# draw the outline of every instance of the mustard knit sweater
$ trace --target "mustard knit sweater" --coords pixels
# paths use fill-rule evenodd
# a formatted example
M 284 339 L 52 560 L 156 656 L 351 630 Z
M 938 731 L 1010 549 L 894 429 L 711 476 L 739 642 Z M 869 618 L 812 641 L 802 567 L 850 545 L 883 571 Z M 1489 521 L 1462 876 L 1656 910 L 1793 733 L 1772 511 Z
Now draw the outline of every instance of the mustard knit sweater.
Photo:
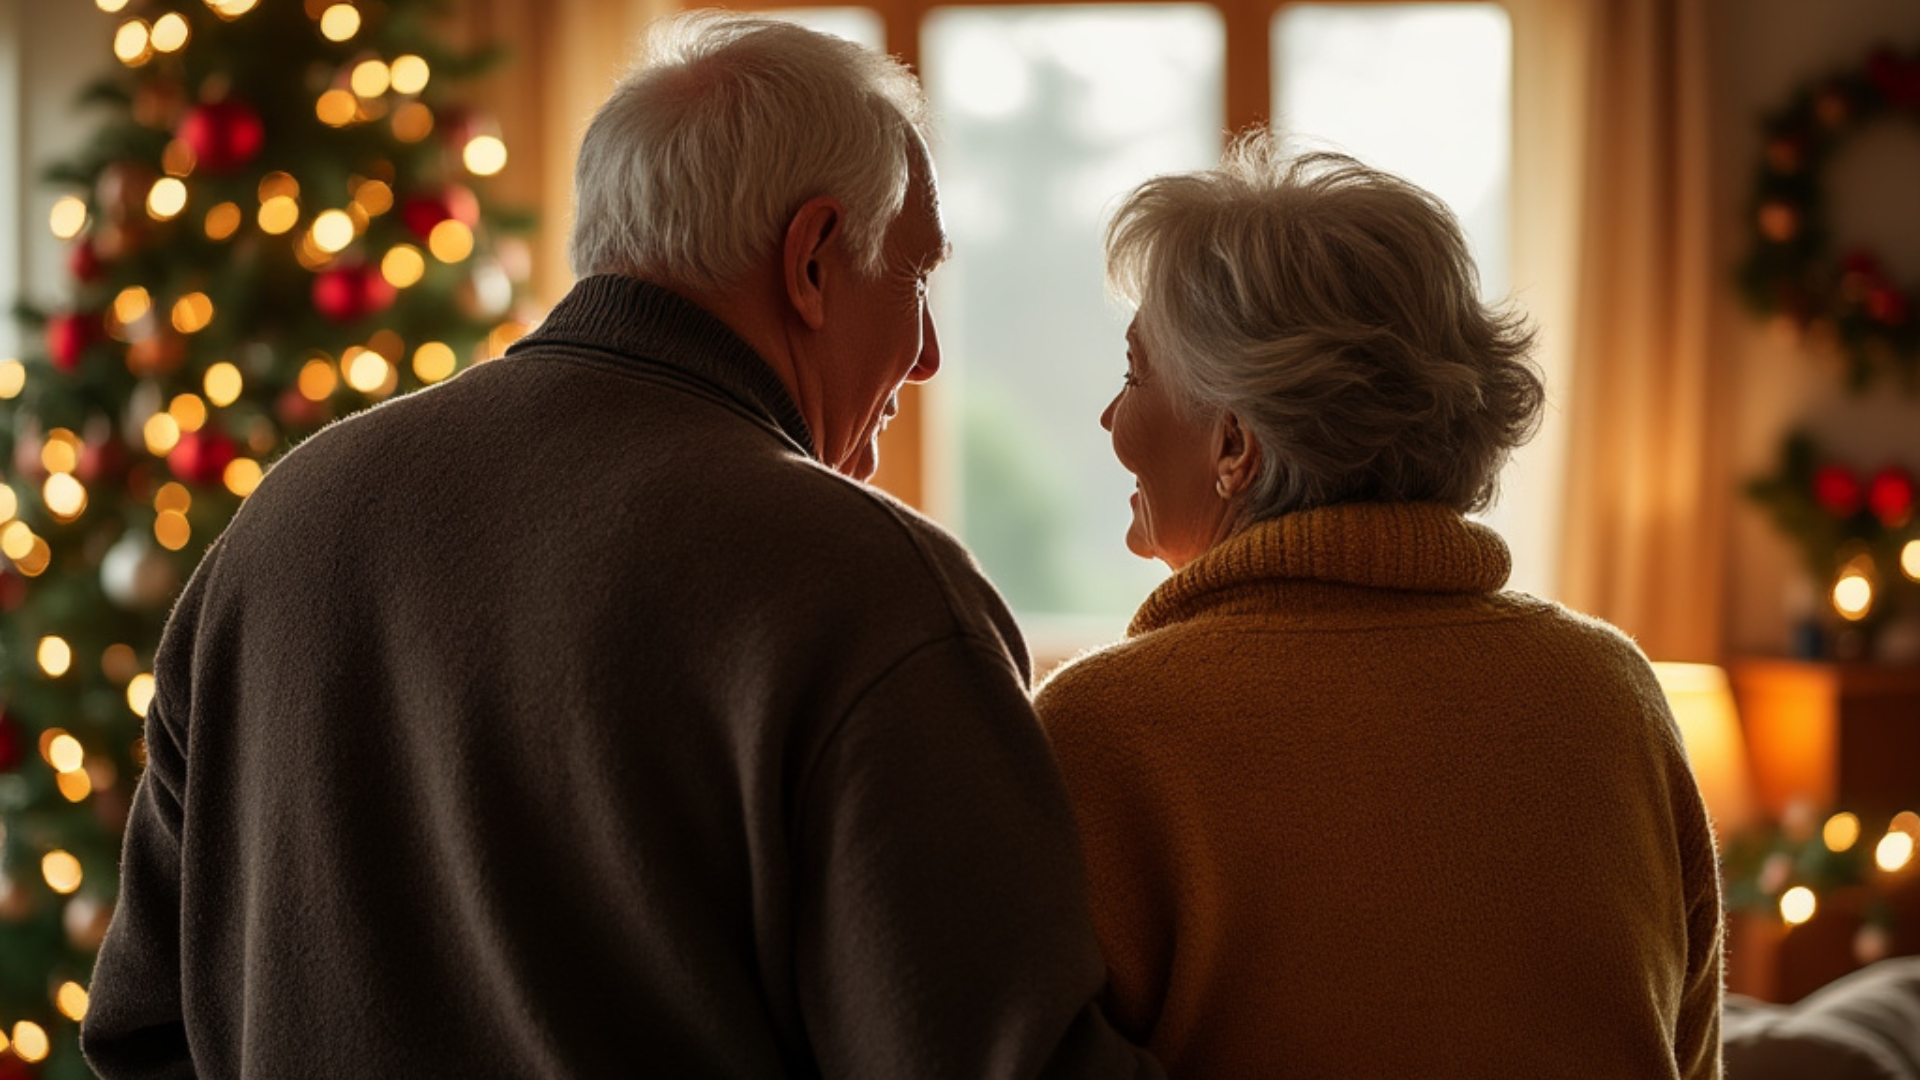
M 1719 1077 L 1722 923 L 1717 866 L 1708 820 L 1660 689 L 1637 646 L 1609 626 L 1525 595 L 1502 591 L 1510 559 L 1498 535 L 1439 506 L 1366 504 L 1308 511 L 1248 527 L 1170 578 L 1140 607 L 1124 642 L 1074 661 L 1047 681 L 1037 699 L 1076 809 L 1090 871 L 1094 920 L 1110 964 L 1109 1015 L 1122 1032 L 1147 1046 L 1174 1078 L 1459 1077 Z

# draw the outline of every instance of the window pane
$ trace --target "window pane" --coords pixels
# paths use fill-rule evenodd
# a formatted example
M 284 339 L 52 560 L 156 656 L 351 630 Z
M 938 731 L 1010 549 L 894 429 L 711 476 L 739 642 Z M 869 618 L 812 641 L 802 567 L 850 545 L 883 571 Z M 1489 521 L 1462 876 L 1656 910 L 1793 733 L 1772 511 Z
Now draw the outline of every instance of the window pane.
M 1164 572 L 1128 553 L 1124 544 L 1133 480 L 1115 461 L 1098 417 L 1122 381 L 1126 311 L 1105 297 L 1101 231 L 1119 196 L 1153 174 L 1205 167 L 1218 160 L 1223 119 L 1223 27 L 1213 7 L 1187 4 L 1105 6 L 935 9 L 924 22 L 922 65 L 941 131 L 935 154 L 954 260 L 935 277 L 933 295 L 945 366 L 934 388 L 935 427 L 959 453 L 945 453 L 930 486 L 935 510 L 957 528 L 1024 621 L 1038 652 L 1114 636 Z
M 791 22 L 816 31 L 833 35 L 880 52 L 885 52 L 885 34 L 883 21 L 878 12 L 870 8 L 852 6 L 777 9 L 763 12 L 765 16 Z
M 1386 4 L 1290 4 L 1273 21 L 1273 51 L 1276 125 L 1296 149 L 1336 149 L 1411 180 L 1444 199 L 1461 219 L 1479 265 L 1484 296 L 1502 298 L 1507 290 L 1510 152 L 1511 31 L 1507 14 L 1499 5 L 1480 3 Z

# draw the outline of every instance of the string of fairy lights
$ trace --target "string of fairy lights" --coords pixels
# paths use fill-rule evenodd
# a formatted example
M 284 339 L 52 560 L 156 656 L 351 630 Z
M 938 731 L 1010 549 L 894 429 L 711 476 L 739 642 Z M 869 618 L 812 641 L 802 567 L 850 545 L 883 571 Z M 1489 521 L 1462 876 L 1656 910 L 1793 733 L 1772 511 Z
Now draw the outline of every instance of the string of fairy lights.
M 281 427 L 307 431 L 328 419 L 327 405 L 343 387 L 376 401 L 398 392 L 404 368 L 423 386 L 447 379 L 460 367 L 460 351 L 443 339 L 408 342 L 395 329 L 381 328 L 335 355 L 317 348 L 289 354 L 292 385 L 283 392 L 243 361 L 217 359 L 182 387 L 177 374 L 195 337 L 223 327 L 217 289 L 196 287 L 171 296 L 147 283 L 118 287 L 98 311 L 56 314 L 47 323 L 48 358 L 55 373 L 73 374 L 93 347 L 112 341 L 137 384 L 116 435 L 82 424 L 18 437 L 10 482 L 0 477 L 0 554 L 22 579 L 39 578 L 55 566 L 58 530 L 80 521 L 141 453 L 173 479 L 140 487 L 133 497 L 152 506 L 151 544 L 182 553 L 221 516 L 195 513 L 196 498 L 247 499 L 262 480 L 267 459 L 286 445 Z M 189 227 L 215 246 L 285 244 L 311 279 L 314 312 L 343 327 L 380 313 L 443 267 L 461 266 L 470 293 L 474 361 L 499 356 L 527 327 L 509 315 L 514 283 L 526 270 L 478 260 L 480 205 L 458 180 L 425 192 L 397 193 L 393 165 L 381 162 L 332 191 L 274 169 L 236 193 L 231 180 L 266 144 L 266 122 L 243 101 L 213 93 L 172 122 L 158 167 L 110 172 L 95 192 L 60 194 L 47 217 L 54 238 L 76 243 L 70 268 L 81 283 L 105 281 L 104 261 L 120 256 L 114 236 L 169 223 Z M 485 117 L 436 110 L 420 98 L 436 76 L 427 58 L 410 53 L 386 56 L 361 38 L 371 16 L 351 2 L 299 0 L 322 38 L 354 47 L 328 84 L 311 91 L 312 116 L 331 130 L 384 125 L 394 141 L 411 146 L 438 134 L 468 176 L 491 178 L 507 166 L 507 146 Z M 121 17 L 112 37 L 112 53 L 126 69 L 140 69 L 193 48 L 194 24 L 179 9 L 141 18 L 135 0 L 94 0 L 101 12 Z M 114 759 L 58 726 L 39 733 L 37 748 L 62 799 L 79 805 L 120 782 Z M 65 844 L 40 853 L 37 869 L 48 890 L 67 899 L 63 922 L 70 938 L 96 948 L 111 906 L 81 890 L 88 868 Z M 134 717 L 145 720 L 155 694 L 154 680 L 132 645 L 115 642 L 99 656 L 99 668 Z M 48 681 L 66 679 L 83 662 L 69 631 L 29 638 L 33 668 Z M 46 1023 L 22 1019 L 0 1027 L 0 1054 L 37 1064 L 56 1051 Z M 86 1015 L 87 990 L 79 981 L 61 978 L 49 987 L 54 1011 L 76 1023 Z M 0 359 L 0 404 L 26 394 L 36 373 L 20 359 Z M 263 0 L 201 0 L 227 24 L 253 14 Z M 225 413 L 252 392 L 274 398 L 269 409 Z M 0 876 L 0 918 L 14 898 Z M 369 251 L 375 234 L 408 238 Z M 144 765 L 144 745 L 136 739 L 130 759 L 136 769 Z M 382 218 L 405 226 L 373 228 Z

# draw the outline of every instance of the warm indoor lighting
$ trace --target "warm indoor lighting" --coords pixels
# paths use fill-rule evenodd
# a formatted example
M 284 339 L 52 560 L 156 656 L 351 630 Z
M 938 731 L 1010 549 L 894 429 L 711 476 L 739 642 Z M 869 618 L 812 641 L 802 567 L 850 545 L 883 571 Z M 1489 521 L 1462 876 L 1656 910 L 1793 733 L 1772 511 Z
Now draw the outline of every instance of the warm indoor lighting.
M 155 693 L 154 676 L 143 672 L 136 675 L 129 681 L 126 691 L 126 700 L 131 711 L 141 718 L 146 718 Z
M 190 37 L 190 27 L 184 18 L 176 12 L 170 12 L 160 17 L 153 23 L 150 33 L 150 43 L 157 52 L 170 53 L 178 51 L 186 45 Z
M 64 798 L 73 803 L 79 803 L 92 794 L 93 787 L 90 775 L 83 771 L 57 773 L 55 780 L 56 787 Z
M 205 221 L 205 232 L 208 238 L 217 242 L 230 238 L 238 229 L 243 220 L 243 215 L 238 205 L 232 202 L 224 202 L 215 206 L 208 211 Z
M 16 570 L 24 576 L 30 578 L 37 577 L 48 569 L 51 563 L 51 548 L 44 539 L 30 533 L 30 547 L 25 555 L 14 560 Z
M 1903 547 L 1900 559 L 1900 563 L 1903 573 L 1911 580 L 1920 581 L 1920 539 L 1909 540 Z
M 1850 850 L 1858 840 L 1861 831 L 1858 817 L 1850 812 L 1840 812 L 1827 819 L 1822 831 L 1823 841 L 1828 849 L 1837 853 Z
M 297 201 L 301 191 L 299 183 L 292 175 L 282 171 L 274 171 L 263 176 L 257 187 L 257 197 L 262 204 L 281 198 Z
M 428 246 L 435 258 L 446 263 L 459 263 L 472 253 L 474 246 L 474 237 L 468 226 L 455 219 L 447 219 L 434 226 L 429 235 Z
M 191 538 L 191 527 L 185 515 L 179 511 L 168 510 L 157 515 L 154 526 L 155 540 L 168 550 L 177 551 L 185 547 Z
M 235 19 L 247 13 L 257 6 L 258 0 L 207 0 L 208 6 L 224 19 L 229 20 Z
M 153 505 L 156 512 L 177 511 L 184 514 L 192 507 L 192 493 L 183 485 L 175 481 L 170 481 L 162 486 L 153 498 Z
M 43 501 L 51 514 L 59 521 L 70 521 L 80 516 L 87 506 L 87 494 L 83 485 L 69 473 L 54 473 L 49 476 L 43 485 Z
M 56 237 L 62 240 L 69 240 L 80 234 L 87 224 L 88 216 L 85 201 L 70 195 L 59 198 L 52 207 L 49 218 L 51 230 Z
M 204 329 L 211 323 L 214 316 L 214 306 L 205 293 L 194 292 L 180 298 L 175 304 L 171 313 L 171 321 L 175 329 L 184 334 L 192 334 Z
M 321 250 L 329 254 L 337 254 L 345 249 L 353 242 L 355 235 L 354 221 L 345 212 L 336 209 L 322 212 L 313 222 L 312 233 L 315 245 Z
M 297 383 L 300 394 L 312 402 L 323 402 L 333 394 L 337 386 L 337 376 L 332 364 L 327 359 L 315 358 L 306 362 L 299 372 Z
M 208 400 L 218 407 L 229 406 L 240 397 L 244 384 L 243 376 L 238 368 L 230 362 L 221 361 L 209 367 L 203 377 L 203 385 Z
M 83 1020 L 87 1010 L 89 996 L 86 990 L 75 981 L 67 981 L 58 988 L 55 995 L 55 1005 L 67 1018 L 77 1022 Z
M 1849 572 L 1838 580 L 1832 590 L 1832 602 L 1837 612 L 1844 618 L 1851 621 L 1858 621 L 1865 618 L 1871 610 L 1874 597 L 1872 584 L 1866 577 L 1856 572 Z
M 152 185 L 147 200 L 147 213 L 156 220 L 167 221 L 177 216 L 186 208 L 188 193 L 185 185 L 178 177 L 163 177 Z
M 258 214 L 258 223 L 263 232 L 273 235 L 280 235 L 289 231 L 297 224 L 299 217 L 299 206 L 295 199 L 285 196 L 275 196 L 264 202 Z
M 204 426 L 208 418 L 208 411 L 205 401 L 195 394 L 183 393 L 175 397 L 168 406 L 168 414 L 172 416 L 183 433 L 197 432 Z
M 191 174 L 197 166 L 198 162 L 192 147 L 183 140 L 176 138 L 167 144 L 162 155 L 162 167 L 166 174 L 177 177 L 185 177 Z
M 1753 811 L 1750 768 L 1733 698 L 1725 672 L 1713 665 L 1663 662 L 1653 666 L 1680 731 L 1699 788 L 1717 827 L 1723 835 L 1749 821 Z
M 430 68 L 426 61 L 418 55 L 407 54 L 396 58 L 391 64 L 390 73 L 391 88 L 398 93 L 408 95 L 419 94 L 430 81 Z
M 502 140 L 492 135 L 480 135 L 468 142 L 463 152 L 463 161 L 469 171 L 478 176 L 492 176 L 500 172 L 507 164 L 507 150 Z
M 378 216 L 385 213 L 392 208 L 394 199 L 391 186 L 379 180 L 365 180 L 353 189 L 353 203 L 361 209 L 369 218 Z
M 27 557 L 32 550 L 36 538 L 30 527 L 22 522 L 15 520 L 0 526 L 0 553 L 16 562 Z
M 113 48 L 116 57 L 128 66 L 139 66 L 151 58 L 152 52 L 149 28 L 144 20 L 134 19 L 122 24 L 116 31 Z
M 1875 850 L 1875 861 L 1880 869 L 1889 873 L 1898 871 L 1906 867 L 1913 857 L 1915 845 L 1913 836 L 1904 831 L 1890 830 L 1878 843 Z
M 344 127 L 354 122 L 359 114 L 360 105 L 352 92 L 345 89 L 335 88 L 323 92 L 316 102 L 315 114 L 321 122 L 331 127 Z
M 157 457 L 165 456 L 178 444 L 181 433 L 178 423 L 172 416 L 165 412 L 158 412 L 148 418 L 143 427 L 143 438 L 149 453 Z
M 431 134 L 435 122 L 431 108 L 416 101 L 401 106 L 392 113 L 391 123 L 395 138 L 404 143 L 417 143 Z
M 432 383 L 440 381 L 452 375 L 457 365 L 457 356 L 450 347 L 440 342 L 429 342 L 420 346 L 415 352 L 412 363 L 414 373 L 424 383 Z
M 51 889 L 63 895 L 73 893 L 83 881 L 83 871 L 78 859 L 64 850 L 54 850 L 42 858 L 43 876 Z M 16 1027 L 15 1041 L 17 1050 L 20 1036 Z
M 55 678 L 63 676 L 70 670 L 72 661 L 72 650 L 66 641 L 58 636 L 46 636 L 40 640 L 37 651 L 37 659 L 40 667 L 47 676 Z
M 18 396 L 24 389 L 26 381 L 26 367 L 19 359 L 9 359 L 0 360 L 0 400 L 9 400 Z
M 123 325 L 129 325 L 138 321 L 149 313 L 152 307 L 151 297 L 145 288 L 138 286 L 130 286 L 117 294 L 112 304 L 115 318 Z
M 426 263 L 421 252 L 411 245 L 401 244 L 391 249 L 383 259 L 381 265 L 381 272 L 386 281 L 397 289 L 404 289 L 418 283 L 424 275 Z
M 350 387 L 365 394 L 373 394 L 379 392 L 392 373 L 391 365 L 379 354 L 370 350 L 361 350 L 349 359 L 343 358 L 345 362 L 345 379 Z
M 256 490 L 263 476 L 263 471 L 259 462 L 249 458 L 239 457 L 228 464 L 223 473 L 223 484 L 237 497 L 245 498 Z
M 23 1060 L 30 1063 L 36 1063 L 44 1059 L 50 1051 L 50 1040 L 44 1029 L 39 1025 L 31 1021 L 22 1020 L 14 1025 L 12 1051 Z
M 387 92 L 392 83 L 391 70 L 384 61 L 377 59 L 369 59 L 355 66 L 349 78 L 349 84 L 354 94 L 361 98 L 378 98 Z
M 97 8 L 103 12 L 110 14 L 118 13 L 126 7 L 129 0 L 95 0 Z
M 41 463 L 46 470 L 52 473 L 69 473 L 76 470 L 82 443 L 69 429 L 57 428 L 49 432 L 41 450 Z
M 361 16 L 357 9 L 350 4 L 341 3 L 330 6 L 322 14 L 320 20 L 321 33 L 330 41 L 341 42 L 349 40 L 359 31 L 361 24 Z
M 61 732 L 48 742 L 45 756 L 49 764 L 58 772 L 72 772 L 83 768 L 85 759 L 84 750 L 78 740 L 69 733 Z
M 1817 909 L 1817 899 L 1812 890 L 1804 886 L 1795 886 L 1784 893 L 1780 898 L 1779 905 L 1780 914 L 1784 921 L 1791 925 L 1803 924 L 1812 918 Z

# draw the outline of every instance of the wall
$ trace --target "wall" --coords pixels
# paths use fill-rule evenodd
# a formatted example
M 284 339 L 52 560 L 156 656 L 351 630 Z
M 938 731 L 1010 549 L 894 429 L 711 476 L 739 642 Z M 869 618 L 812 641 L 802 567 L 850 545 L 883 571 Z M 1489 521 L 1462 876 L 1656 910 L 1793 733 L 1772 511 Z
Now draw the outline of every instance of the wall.
M 1760 119 L 1805 82 L 1859 64 L 1869 49 L 1882 42 L 1906 50 L 1920 44 L 1920 4 L 1906 0 L 1712 0 L 1714 74 L 1716 253 L 1729 281 L 1714 311 L 1714 341 L 1732 363 L 1731 483 L 1772 470 L 1781 434 L 1802 423 L 1836 456 L 1864 468 L 1896 460 L 1920 474 L 1920 400 L 1885 386 L 1866 397 L 1850 397 L 1817 352 L 1768 332 L 1741 308 L 1730 278 L 1747 245 L 1751 177 L 1761 154 Z M 1920 124 L 1892 124 L 1863 132 L 1830 169 L 1828 194 L 1841 244 L 1863 244 L 1878 252 L 1910 294 L 1920 282 Z M 1742 499 L 1734 506 L 1726 642 L 1734 654 L 1787 652 L 1790 595 L 1807 592 L 1792 551 L 1756 508 Z

